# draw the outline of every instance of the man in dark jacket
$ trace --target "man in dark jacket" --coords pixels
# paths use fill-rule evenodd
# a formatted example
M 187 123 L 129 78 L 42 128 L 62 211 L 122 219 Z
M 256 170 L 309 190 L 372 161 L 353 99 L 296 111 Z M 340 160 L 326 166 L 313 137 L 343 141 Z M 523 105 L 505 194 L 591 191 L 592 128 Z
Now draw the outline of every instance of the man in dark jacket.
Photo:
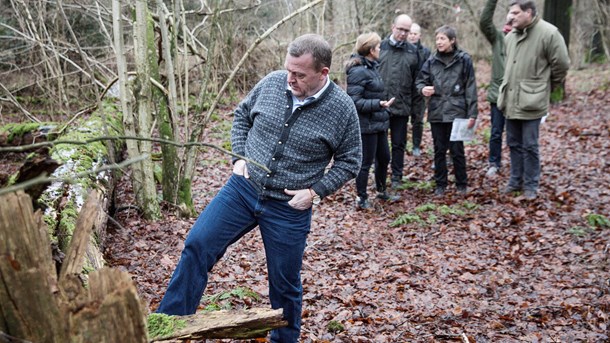
M 486 38 L 492 46 L 492 74 L 490 83 L 487 92 L 487 100 L 489 101 L 491 109 L 491 132 L 489 144 L 489 168 L 486 175 L 489 177 L 495 176 L 501 166 L 502 142 L 502 138 L 505 122 L 503 112 L 497 108 L 498 89 L 502 81 L 504 71 L 505 59 L 505 54 L 504 35 L 512 30 L 512 20 L 508 17 L 502 31 L 498 30 L 494 25 L 493 20 L 493 15 L 497 4 L 497 0 L 487 0 L 481 16 L 479 26 Z
M 421 142 L 423 134 L 423 119 L 425 111 L 425 100 L 421 95 L 415 92 L 413 99 L 413 109 L 411 118 L 413 147 L 412 154 L 414 156 L 420 156 L 421 152 Z M 424 46 L 421 42 L 421 27 L 416 23 L 412 23 L 411 30 L 407 38 L 410 43 L 414 44 L 417 48 L 420 69 L 424 62 L 430 57 L 431 53 L 430 49 Z
M 407 38 L 411 28 L 412 22 L 411 18 L 404 13 L 396 17 L 392 25 L 392 34 L 382 41 L 380 56 L 380 73 L 385 86 L 386 99 L 395 98 L 394 104 L 389 108 L 390 114 L 391 160 L 391 184 L 393 188 L 400 187 L 404 166 L 404 158 L 407 136 L 407 126 L 409 118 L 413 112 L 412 102 L 415 80 L 419 71 L 419 60 L 416 46 L 408 42 Z

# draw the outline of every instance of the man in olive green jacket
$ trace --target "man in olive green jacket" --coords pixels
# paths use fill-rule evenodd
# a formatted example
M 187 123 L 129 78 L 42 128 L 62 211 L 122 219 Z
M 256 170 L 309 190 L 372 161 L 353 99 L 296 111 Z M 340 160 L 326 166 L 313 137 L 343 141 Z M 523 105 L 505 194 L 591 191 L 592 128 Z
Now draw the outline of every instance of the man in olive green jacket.
M 538 17 L 535 2 L 530 0 L 511 0 L 509 7 L 509 15 L 512 20 L 513 31 L 506 36 L 506 63 L 503 81 L 499 90 L 498 106 L 504 113 L 506 120 L 507 142 L 510 148 L 510 178 L 505 193 L 523 190 L 526 200 L 534 200 L 537 196 L 540 178 L 539 137 L 539 127 L 542 117 L 548 113 L 549 100 L 551 90 L 561 85 L 565 79 L 570 62 L 566 45 L 563 38 L 556 27 Z

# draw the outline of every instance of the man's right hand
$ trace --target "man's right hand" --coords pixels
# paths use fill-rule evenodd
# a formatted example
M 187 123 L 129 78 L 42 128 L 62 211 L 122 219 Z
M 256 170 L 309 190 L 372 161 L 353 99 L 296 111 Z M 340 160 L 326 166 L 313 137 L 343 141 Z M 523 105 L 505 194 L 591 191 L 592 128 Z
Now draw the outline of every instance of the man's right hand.
M 245 178 L 249 178 L 249 174 L 247 168 L 246 161 L 242 159 L 239 160 L 238 160 L 234 163 L 233 172 L 234 174 L 244 176 Z

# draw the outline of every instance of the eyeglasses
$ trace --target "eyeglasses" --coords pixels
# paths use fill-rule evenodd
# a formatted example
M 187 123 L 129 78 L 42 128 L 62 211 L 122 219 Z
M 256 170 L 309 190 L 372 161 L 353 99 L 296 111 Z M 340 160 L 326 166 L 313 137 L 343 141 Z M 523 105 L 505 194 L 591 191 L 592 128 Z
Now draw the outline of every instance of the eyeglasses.
M 401 28 L 397 27 L 393 28 L 401 33 L 408 34 L 410 31 L 410 29 Z

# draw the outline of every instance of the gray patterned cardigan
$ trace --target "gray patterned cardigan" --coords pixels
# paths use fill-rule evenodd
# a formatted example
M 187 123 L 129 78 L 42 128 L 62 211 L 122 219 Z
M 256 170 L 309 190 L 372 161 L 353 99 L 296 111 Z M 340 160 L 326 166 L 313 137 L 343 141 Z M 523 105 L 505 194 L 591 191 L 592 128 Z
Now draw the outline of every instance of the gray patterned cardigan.
M 290 200 L 292 196 L 285 194 L 284 189 L 294 190 L 312 188 L 319 196 L 324 197 L 336 191 L 345 183 L 357 175 L 361 164 L 361 142 L 357 112 L 351 99 L 342 89 L 332 82 L 320 97 L 313 101 L 299 107 L 292 113 L 292 96 L 287 87 L 287 71 L 276 71 L 269 74 L 258 83 L 234 111 L 234 118 L 231 134 L 232 151 L 260 163 L 270 169 L 270 173 L 250 163 L 247 166 L 251 181 L 262 196 L 285 201 Z

